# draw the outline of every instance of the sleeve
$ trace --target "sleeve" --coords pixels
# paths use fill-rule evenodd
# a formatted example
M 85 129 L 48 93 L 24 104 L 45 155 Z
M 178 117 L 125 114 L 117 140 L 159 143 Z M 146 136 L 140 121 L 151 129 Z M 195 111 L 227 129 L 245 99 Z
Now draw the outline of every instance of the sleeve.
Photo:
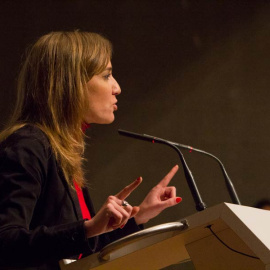
M 134 218 L 131 218 L 127 223 L 123 229 L 117 229 L 108 233 L 103 234 L 98 236 L 98 239 L 97 244 L 95 247 L 94 253 L 99 251 L 107 245 L 128 235 L 136 232 L 140 230 L 144 229 L 143 225 L 137 225 Z
M 83 223 L 84 221 L 75 222 L 70 224 L 53 226 L 51 227 L 41 226 L 31 229 L 31 222 L 38 199 L 46 182 L 46 176 L 49 156 L 49 152 L 44 145 L 42 140 L 27 137 L 23 138 L 16 136 L 9 144 L 1 145 L 0 156 L 0 266 L 36 266 L 48 262 L 70 257 L 89 250 L 88 240 L 86 238 Z
M 112 242 L 113 242 L 121 238 L 138 231 L 144 229 L 144 225 L 137 225 L 134 218 L 131 218 L 124 227 L 123 229 L 117 229 L 112 231 L 108 233 L 105 233 L 95 237 L 95 239 L 90 238 L 89 240 L 89 244 L 91 248 L 91 253 L 95 253 L 99 251 L 104 247 Z M 95 212 L 89 192 L 87 188 L 83 188 L 83 191 L 85 199 L 87 206 L 90 211 L 92 217 L 96 216 L 95 215 Z M 89 253 L 84 255 L 86 256 L 90 254 Z
M 142 229 L 143 229 L 143 225 L 137 225 L 134 218 L 131 218 L 127 223 L 122 229 L 118 229 L 113 231 L 109 233 L 108 232 L 109 236 L 110 242 L 112 242 L 124 237 L 128 235 L 136 232 Z

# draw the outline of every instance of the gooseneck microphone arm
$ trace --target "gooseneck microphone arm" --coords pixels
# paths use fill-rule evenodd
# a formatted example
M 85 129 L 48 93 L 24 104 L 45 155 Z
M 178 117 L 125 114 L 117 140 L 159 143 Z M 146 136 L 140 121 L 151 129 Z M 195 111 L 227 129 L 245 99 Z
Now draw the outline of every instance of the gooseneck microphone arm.
M 220 160 L 215 156 L 205 151 L 191 147 L 192 146 L 189 146 L 170 141 L 166 141 L 170 144 L 173 145 L 178 148 L 187 149 L 191 151 L 192 151 L 207 155 L 207 156 L 211 157 L 216 160 L 219 164 L 225 179 L 226 186 L 228 190 L 230 196 L 233 203 L 241 205 L 241 203 L 238 196 L 233 184 L 226 171 L 224 166 Z M 141 139 L 145 138 L 145 140 L 149 140 L 153 139 L 158 140 L 164 140 L 159 138 L 158 138 L 145 134 L 139 135 L 141 134 L 135 134 L 142 137 Z
M 165 144 L 176 150 L 180 158 L 183 168 L 186 179 L 188 185 L 195 203 L 196 209 L 197 211 L 201 211 L 205 209 L 206 207 L 205 203 L 203 202 L 201 197 L 194 179 L 192 174 L 179 148 L 172 143 L 162 139 L 151 136 L 144 134 L 143 135 L 132 132 L 127 131 L 120 129 L 118 129 L 119 134 L 122 135 L 134 138 L 157 143 Z
M 241 203 L 236 191 L 233 184 L 226 171 L 224 166 L 220 160 L 215 156 L 212 154 L 202 150 L 194 148 L 190 146 L 185 145 L 173 142 L 169 142 L 176 146 L 180 148 L 187 149 L 191 151 L 197 152 L 208 156 L 211 157 L 217 161 L 220 166 L 221 169 L 224 176 L 226 186 L 232 201 L 235 204 L 237 204 L 241 205 Z

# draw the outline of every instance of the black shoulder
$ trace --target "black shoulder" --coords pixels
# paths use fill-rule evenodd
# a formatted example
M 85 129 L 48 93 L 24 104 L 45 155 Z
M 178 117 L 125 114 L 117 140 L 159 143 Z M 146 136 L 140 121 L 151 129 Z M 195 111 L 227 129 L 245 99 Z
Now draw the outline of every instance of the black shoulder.
M 36 126 L 32 125 L 26 125 L 21 128 L 17 130 L 6 138 L 2 143 L 1 141 L 0 147 L 1 151 L 7 147 L 11 147 L 13 148 L 20 147 L 24 146 L 33 148 L 34 147 L 42 147 L 46 152 L 51 150 L 50 149 L 50 143 L 47 136 L 46 135 L 41 129 Z
M 26 125 L 13 133 L 4 140 L 0 145 L 0 173 L 9 174 L 15 171 L 22 173 L 27 172 L 28 176 L 30 174 L 37 179 L 45 179 L 48 171 L 49 161 L 53 155 L 51 149 L 49 141 L 45 133 L 38 128 L 34 126 Z

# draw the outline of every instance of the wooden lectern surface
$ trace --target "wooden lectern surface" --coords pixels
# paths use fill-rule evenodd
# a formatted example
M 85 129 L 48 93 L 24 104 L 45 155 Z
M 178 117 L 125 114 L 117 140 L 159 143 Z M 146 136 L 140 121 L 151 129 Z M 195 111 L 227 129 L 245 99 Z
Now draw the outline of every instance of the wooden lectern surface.
M 131 253 L 128 246 L 120 246 L 121 251 L 118 256 L 114 256 L 113 250 L 109 260 L 105 262 L 99 260 L 97 253 L 76 262 L 61 267 L 62 270 L 90 270 L 127 269 L 131 270 L 140 269 L 160 269 L 179 262 L 192 259 L 194 265 L 197 270 L 254 270 L 269 269 L 270 261 L 270 211 L 262 210 L 244 206 L 223 203 L 189 216 L 183 220 L 188 224 L 188 229 L 176 231 L 167 238 L 161 238 L 159 242 L 156 235 L 151 245 L 151 237 L 148 246 L 136 246 L 136 241 L 131 244 L 134 245 Z M 214 232 L 228 245 L 236 250 L 260 258 L 258 259 L 250 258 L 234 252 L 226 247 L 221 243 L 217 239 L 206 226 L 211 225 Z

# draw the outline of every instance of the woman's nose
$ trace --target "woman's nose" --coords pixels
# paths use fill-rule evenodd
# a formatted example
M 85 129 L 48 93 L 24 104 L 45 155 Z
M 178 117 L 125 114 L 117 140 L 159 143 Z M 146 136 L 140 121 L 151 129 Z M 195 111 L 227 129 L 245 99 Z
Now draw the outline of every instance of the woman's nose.
M 112 78 L 114 79 L 113 88 L 113 94 L 115 95 L 119 95 L 121 93 L 121 89 L 117 81 L 115 80 L 117 79 Z

